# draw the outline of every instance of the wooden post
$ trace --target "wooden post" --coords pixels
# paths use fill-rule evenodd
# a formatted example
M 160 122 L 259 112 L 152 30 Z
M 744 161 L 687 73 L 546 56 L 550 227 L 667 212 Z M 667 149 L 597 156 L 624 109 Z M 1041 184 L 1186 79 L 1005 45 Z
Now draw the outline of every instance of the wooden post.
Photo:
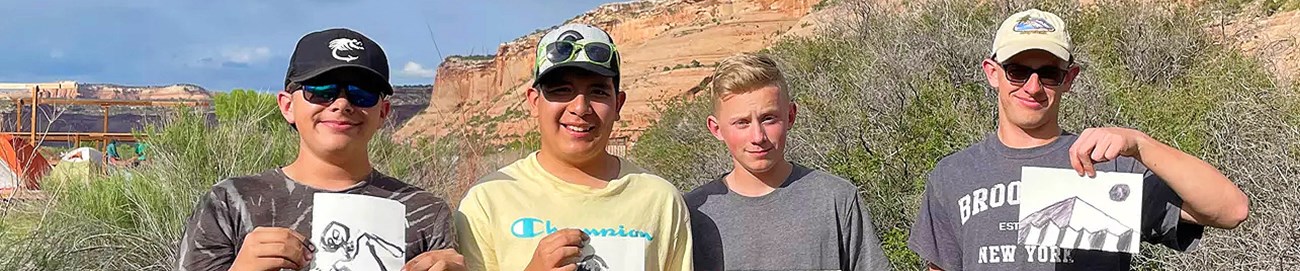
M 39 84 L 38 86 L 33 87 L 32 94 L 33 101 L 31 107 L 31 119 L 29 135 L 30 135 L 29 142 L 35 145 L 40 145 L 36 141 L 36 119 L 38 110 L 38 106 L 40 103 L 39 94 L 38 96 L 39 88 Z
M 22 132 L 21 125 L 23 105 L 23 101 L 20 97 L 16 102 L 15 109 L 15 120 L 14 124 L 15 132 Z
M 100 106 L 102 106 L 104 114 L 103 119 L 103 131 L 106 135 L 109 131 L 109 107 L 106 103 Z

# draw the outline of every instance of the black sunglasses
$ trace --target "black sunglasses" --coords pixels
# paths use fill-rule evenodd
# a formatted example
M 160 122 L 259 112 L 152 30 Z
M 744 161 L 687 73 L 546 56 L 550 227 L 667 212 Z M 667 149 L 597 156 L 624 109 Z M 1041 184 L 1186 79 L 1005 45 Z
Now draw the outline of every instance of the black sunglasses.
M 361 108 L 369 108 L 378 104 L 384 95 L 375 92 L 369 91 L 355 85 L 333 84 L 327 84 L 325 85 L 303 85 L 304 97 L 309 103 L 320 105 L 328 105 L 332 103 L 344 93 L 346 93 L 346 100 L 352 105 Z
M 1038 74 L 1040 83 L 1046 86 L 1050 86 L 1054 87 L 1061 86 L 1064 82 L 1068 73 L 1068 69 L 1063 69 L 1056 66 L 1046 66 L 1035 69 L 1022 65 L 1011 63 L 1001 63 L 1007 79 L 1012 83 L 1016 85 L 1023 85 L 1030 79 L 1033 74 Z

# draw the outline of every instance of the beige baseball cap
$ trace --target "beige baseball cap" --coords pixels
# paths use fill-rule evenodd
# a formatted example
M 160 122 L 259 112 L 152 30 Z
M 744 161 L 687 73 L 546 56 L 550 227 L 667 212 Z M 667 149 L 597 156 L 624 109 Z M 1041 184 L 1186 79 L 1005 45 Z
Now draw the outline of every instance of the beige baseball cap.
M 1021 52 L 1036 49 L 1044 50 L 1053 54 L 1063 60 L 1072 61 L 1070 38 L 1066 28 L 1066 24 L 1058 15 L 1036 9 L 1030 9 L 1012 15 L 1002 22 L 995 37 L 991 54 L 995 61 L 1002 62 Z

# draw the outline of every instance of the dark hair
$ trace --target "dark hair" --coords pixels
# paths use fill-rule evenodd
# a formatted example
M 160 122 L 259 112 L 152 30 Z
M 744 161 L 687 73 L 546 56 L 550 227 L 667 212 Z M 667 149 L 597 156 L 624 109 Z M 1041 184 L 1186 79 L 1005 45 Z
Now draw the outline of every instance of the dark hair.
M 540 90 L 548 86 L 560 85 L 563 84 L 563 74 L 570 72 L 574 73 L 579 76 L 591 76 L 606 77 L 586 69 L 574 67 L 565 67 L 548 72 L 543 76 L 535 80 L 533 87 Z M 619 76 L 615 76 L 606 78 L 613 78 L 613 88 L 616 93 L 620 92 L 619 80 Z

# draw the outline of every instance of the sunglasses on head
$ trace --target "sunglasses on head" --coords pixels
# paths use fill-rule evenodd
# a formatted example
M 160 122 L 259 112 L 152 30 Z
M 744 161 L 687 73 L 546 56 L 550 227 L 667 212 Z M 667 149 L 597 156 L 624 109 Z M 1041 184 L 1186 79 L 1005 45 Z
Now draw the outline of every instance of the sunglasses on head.
M 346 100 L 352 105 L 361 108 L 369 108 L 378 104 L 382 97 L 379 93 L 366 90 L 358 86 L 342 84 L 327 84 L 325 85 L 303 85 L 304 97 L 309 103 L 320 105 L 328 105 L 332 103 L 344 93 L 346 93 Z
M 1039 77 L 1039 81 L 1042 85 L 1054 87 L 1061 86 L 1064 82 L 1069 71 L 1056 66 L 1046 66 L 1035 69 L 1023 65 L 1012 63 L 1001 63 L 1007 79 L 1012 83 L 1016 85 L 1023 85 L 1036 73 Z
M 544 48 L 545 52 L 545 57 L 552 63 L 558 64 L 575 60 L 578 57 L 577 52 L 581 51 L 590 62 L 609 66 L 614 54 L 615 50 L 611 44 L 600 42 L 579 43 L 571 41 L 562 40 L 547 44 Z

